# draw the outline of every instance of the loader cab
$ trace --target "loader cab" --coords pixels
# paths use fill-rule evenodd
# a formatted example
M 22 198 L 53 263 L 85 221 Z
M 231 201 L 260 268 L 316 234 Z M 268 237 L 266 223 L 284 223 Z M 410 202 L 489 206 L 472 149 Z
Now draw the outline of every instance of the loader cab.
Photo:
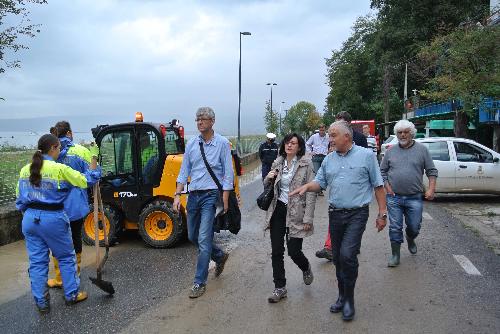
M 109 126 L 99 126 L 92 130 L 95 136 L 96 142 L 100 150 L 100 165 L 102 169 L 101 190 L 102 196 L 106 203 L 111 203 L 122 212 L 126 220 L 137 221 L 142 207 L 153 197 L 154 189 L 160 186 L 165 164 L 168 156 L 184 154 L 184 147 L 183 128 L 170 124 L 159 124 L 139 122 L 125 123 Z
M 111 125 L 101 125 L 91 130 L 99 148 L 100 164 L 102 171 L 100 190 L 104 207 L 104 215 L 99 217 L 98 227 L 99 231 L 98 239 L 100 244 L 104 245 L 104 236 L 103 229 L 106 229 L 110 245 L 118 241 L 122 230 L 137 230 L 144 241 L 150 246 L 158 248 L 172 247 L 186 236 L 186 209 L 189 190 L 189 179 L 180 197 L 180 215 L 173 211 L 173 196 L 176 190 L 176 180 L 179 174 L 185 149 L 184 130 L 177 120 L 162 124 L 143 122 L 142 114 L 136 113 L 136 122 Z M 84 220 L 82 237 L 86 244 L 93 245 L 96 239 L 93 214 L 91 213 L 94 205 L 90 204 L 91 211 Z M 234 185 L 236 194 L 239 200 L 239 182 L 238 177 L 242 171 L 240 160 L 235 150 L 232 150 L 233 166 L 235 174 Z

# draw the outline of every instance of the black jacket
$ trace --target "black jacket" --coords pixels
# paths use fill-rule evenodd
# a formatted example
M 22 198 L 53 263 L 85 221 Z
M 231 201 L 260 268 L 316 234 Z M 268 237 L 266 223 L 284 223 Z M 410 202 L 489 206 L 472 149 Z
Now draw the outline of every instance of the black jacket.
M 366 148 L 368 148 L 368 143 L 366 137 L 361 133 L 354 130 L 353 131 L 353 140 L 356 145 L 359 146 Z
M 266 141 L 261 144 L 259 148 L 259 157 L 262 163 L 265 164 L 272 164 L 277 157 L 278 155 L 278 146 L 275 142 L 269 143 Z

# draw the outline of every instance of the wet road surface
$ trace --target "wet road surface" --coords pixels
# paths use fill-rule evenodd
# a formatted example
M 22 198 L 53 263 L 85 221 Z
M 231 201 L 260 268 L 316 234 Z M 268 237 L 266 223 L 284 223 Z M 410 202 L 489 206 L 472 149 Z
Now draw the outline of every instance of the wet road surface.
M 196 249 L 186 242 L 173 249 L 160 250 L 149 248 L 135 235 L 130 235 L 118 246 L 114 248 L 106 267 L 104 279 L 111 281 L 118 292 L 111 299 L 91 284 L 87 277 L 96 275 L 93 266 L 84 267 L 82 274 L 83 288 L 89 292 L 89 300 L 71 307 L 64 306 L 61 290 L 52 290 L 51 314 L 42 316 L 37 313 L 27 284 L 27 275 L 17 275 L 16 280 L 24 280 L 25 288 L 7 298 L 8 291 L 3 291 L 0 300 L 0 322 L 3 333 L 269 333 L 329 333 L 338 331 L 352 333 L 500 333 L 500 259 L 477 236 L 454 219 L 436 203 L 426 203 L 424 220 L 421 234 L 417 240 L 420 252 L 413 257 L 403 244 L 401 266 L 393 269 L 386 268 L 390 249 L 387 229 L 377 234 L 373 225 L 377 205 L 372 205 L 360 255 L 360 275 L 356 289 L 356 316 L 353 322 L 345 323 L 327 310 L 336 297 L 334 268 L 331 263 L 314 257 L 314 252 L 322 247 L 327 227 L 327 201 L 319 196 L 315 216 L 315 235 L 304 240 L 304 251 L 311 263 L 316 278 L 311 286 L 304 286 L 301 273 L 287 256 L 285 260 L 287 276 L 288 299 L 274 305 L 267 304 L 267 297 L 273 290 L 269 234 L 264 234 L 261 228 L 265 213 L 256 207 L 255 198 L 263 188 L 258 181 L 244 187 L 242 193 L 244 227 L 238 236 L 225 233 L 217 237 L 223 247 L 232 251 L 224 272 L 217 280 L 210 274 L 206 295 L 191 301 L 187 296 L 193 275 L 196 256 Z M 482 275 L 469 275 L 453 255 L 464 255 Z M 3 284 L 1 288 L 15 285 Z

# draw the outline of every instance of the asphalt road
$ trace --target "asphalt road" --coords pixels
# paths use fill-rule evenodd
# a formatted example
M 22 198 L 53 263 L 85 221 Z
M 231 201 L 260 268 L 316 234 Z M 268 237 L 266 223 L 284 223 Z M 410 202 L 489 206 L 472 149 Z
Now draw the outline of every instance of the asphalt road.
M 255 206 L 255 199 L 262 187 L 258 181 L 244 187 L 242 193 L 244 226 L 239 235 L 219 234 L 218 240 L 231 254 L 224 273 L 216 280 L 211 271 L 206 294 L 197 300 L 190 300 L 187 296 L 191 284 L 197 251 L 186 242 L 173 249 L 160 250 L 149 248 L 132 235 L 114 249 L 106 268 L 104 279 L 112 281 L 117 293 L 111 299 L 92 285 L 86 277 L 96 275 L 91 266 L 85 267 L 82 274 L 83 287 L 91 294 L 87 301 L 71 307 L 64 306 L 61 290 L 52 290 L 52 309 L 50 314 L 42 316 L 37 313 L 29 290 L 0 304 L 0 321 L 2 333 L 114 333 L 326 333 L 338 331 L 353 333 L 500 333 L 500 259 L 472 232 L 441 209 L 440 202 L 425 204 L 426 213 L 421 234 L 417 241 L 419 253 L 412 257 L 404 246 L 400 268 L 389 269 L 386 265 L 390 250 L 387 230 L 377 234 L 371 218 L 364 236 L 360 258 L 360 274 L 356 290 L 356 319 L 350 323 L 344 323 L 339 316 L 330 314 L 327 307 L 336 299 L 334 268 L 331 263 L 315 258 L 313 253 L 322 246 L 327 227 L 326 198 L 318 198 L 315 221 L 315 234 L 304 241 L 304 252 L 311 262 L 316 279 L 310 287 L 303 284 L 301 272 L 286 257 L 288 299 L 274 305 L 267 304 L 267 297 L 273 290 L 269 235 L 262 232 L 264 213 Z M 470 260 L 481 275 L 469 275 L 458 263 L 453 255 L 462 255 Z M 375 216 L 377 207 L 372 205 L 370 218 Z M 17 279 L 28 280 L 27 276 L 21 276 Z

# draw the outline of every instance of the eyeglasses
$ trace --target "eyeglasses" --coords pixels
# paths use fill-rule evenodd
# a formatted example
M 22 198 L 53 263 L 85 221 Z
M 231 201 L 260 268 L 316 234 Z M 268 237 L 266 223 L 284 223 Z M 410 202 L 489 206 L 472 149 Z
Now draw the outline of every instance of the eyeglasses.
M 197 118 L 196 117 L 195 122 L 204 121 L 209 121 L 212 119 L 208 118 Z
M 408 130 L 403 130 L 405 131 L 397 131 L 397 134 L 400 135 L 404 133 L 404 134 L 408 134 L 412 131 Z

